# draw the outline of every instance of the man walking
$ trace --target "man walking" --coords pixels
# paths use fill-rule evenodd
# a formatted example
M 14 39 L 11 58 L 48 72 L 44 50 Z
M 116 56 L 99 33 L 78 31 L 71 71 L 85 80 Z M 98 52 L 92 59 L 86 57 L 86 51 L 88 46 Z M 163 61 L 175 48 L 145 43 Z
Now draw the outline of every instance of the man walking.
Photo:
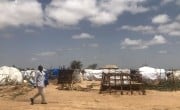
M 39 96 L 41 96 L 41 104 L 47 104 L 44 93 L 44 89 L 45 85 L 44 83 L 45 79 L 45 73 L 43 72 L 43 68 L 40 64 L 40 66 L 38 66 L 38 71 L 36 72 L 35 79 L 35 84 L 37 88 L 38 92 L 38 93 L 33 96 L 35 97 L 30 98 L 31 104 L 33 105 L 34 104 L 34 100 Z

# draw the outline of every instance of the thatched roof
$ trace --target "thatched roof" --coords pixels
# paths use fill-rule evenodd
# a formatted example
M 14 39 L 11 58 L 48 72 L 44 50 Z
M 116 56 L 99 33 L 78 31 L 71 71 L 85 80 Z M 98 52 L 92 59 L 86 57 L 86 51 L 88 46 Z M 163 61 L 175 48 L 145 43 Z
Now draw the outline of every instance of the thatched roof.
M 118 69 L 118 66 L 116 65 L 106 65 L 103 67 L 100 68 L 102 69 Z

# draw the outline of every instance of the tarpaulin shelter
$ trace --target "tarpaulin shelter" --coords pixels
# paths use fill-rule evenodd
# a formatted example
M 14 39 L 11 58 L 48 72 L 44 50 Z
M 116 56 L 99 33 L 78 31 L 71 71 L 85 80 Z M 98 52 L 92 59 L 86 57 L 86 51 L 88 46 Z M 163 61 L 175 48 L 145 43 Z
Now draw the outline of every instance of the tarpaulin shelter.
M 139 73 L 142 74 L 143 78 L 154 80 L 159 79 L 157 78 L 165 79 L 166 78 L 165 69 L 161 69 L 149 67 L 148 66 L 144 66 L 139 68 Z
M 16 68 L 14 67 L 13 67 L 4 66 L 0 67 L 0 84 L 3 85 L 1 84 L 15 83 L 19 83 L 17 84 L 22 83 L 23 79 L 22 73 Z

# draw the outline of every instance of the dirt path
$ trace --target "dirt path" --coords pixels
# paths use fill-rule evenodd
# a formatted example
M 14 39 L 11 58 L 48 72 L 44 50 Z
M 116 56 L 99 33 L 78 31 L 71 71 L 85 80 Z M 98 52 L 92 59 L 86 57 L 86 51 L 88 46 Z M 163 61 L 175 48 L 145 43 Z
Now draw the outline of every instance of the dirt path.
M 64 91 L 56 89 L 58 87 L 54 85 L 49 85 L 46 89 L 46 96 L 48 101 L 48 105 L 44 105 L 40 104 L 40 98 L 35 101 L 36 105 L 30 105 L 29 98 L 33 95 L 35 94 L 36 90 L 37 89 L 35 89 L 27 94 L 22 96 L 17 97 L 15 100 L 4 99 L 0 99 L 0 110 L 180 110 L 180 92 L 167 92 L 151 91 L 147 91 L 147 95 L 136 95 L 130 96 L 132 95 L 127 95 L 111 94 L 113 95 L 107 94 L 98 94 L 98 91 L 82 92 L 84 91 Z

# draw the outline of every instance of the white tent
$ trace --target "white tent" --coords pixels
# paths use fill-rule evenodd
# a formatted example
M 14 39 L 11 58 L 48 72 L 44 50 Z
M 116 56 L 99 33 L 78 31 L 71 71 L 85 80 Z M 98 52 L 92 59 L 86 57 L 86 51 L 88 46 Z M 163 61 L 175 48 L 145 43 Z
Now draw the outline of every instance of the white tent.
M 101 80 L 102 76 L 102 74 L 103 70 L 96 70 L 90 69 L 86 69 L 84 70 L 83 79 L 86 80 Z
M 142 67 L 140 67 L 139 70 L 140 74 L 142 74 L 143 78 L 154 80 L 159 78 L 164 79 L 166 78 L 165 71 L 165 69 L 159 69 L 146 66 Z
M 28 82 L 27 81 L 31 83 L 34 83 L 35 75 L 37 70 L 27 70 L 25 71 L 21 71 L 21 72 L 23 76 L 24 82 Z
M 21 83 L 22 83 L 23 78 L 21 73 L 17 68 L 5 66 L 1 66 L 3 67 L 0 67 L 0 84 L 5 84 L 10 82 Z
M 34 79 L 36 70 L 27 70 L 25 71 L 21 71 L 21 72 L 23 76 L 24 77 L 29 78 L 33 77 Z
M 180 79 L 180 70 L 170 70 L 165 72 L 170 75 L 167 77 L 172 78 L 173 77 L 177 79 Z
M 175 70 L 177 71 L 173 71 L 173 75 L 174 73 L 175 78 L 180 79 L 180 70 Z

